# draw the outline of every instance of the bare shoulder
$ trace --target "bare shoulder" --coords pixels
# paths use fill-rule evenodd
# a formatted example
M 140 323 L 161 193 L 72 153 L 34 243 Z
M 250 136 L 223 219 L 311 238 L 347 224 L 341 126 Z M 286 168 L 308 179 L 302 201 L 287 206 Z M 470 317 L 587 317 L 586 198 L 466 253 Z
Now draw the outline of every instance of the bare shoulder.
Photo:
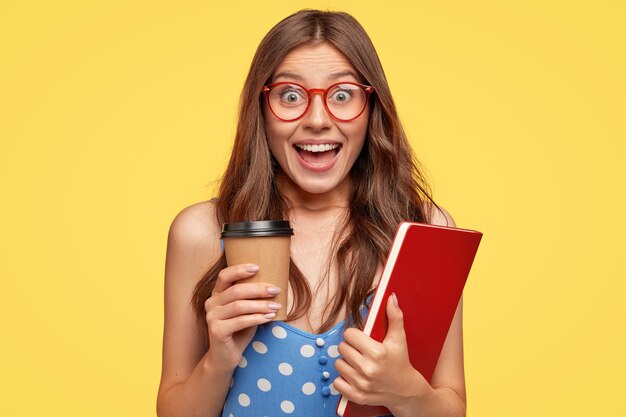
M 170 232 L 187 232 L 194 236 L 216 232 L 219 227 L 215 214 L 215 204 L 211 201 L 203 201 L 191 205 L 182 209 L 175 217 L 170 228 Z
M 426 213 L 430 213 L 430 223 L 434 225 L 453 227 L 456 227 L 456 223 L 450 214 L 447 210 L 440 206 L 436 206 L 431 203 L 426 203 Z
M 221 244 L 219 238 L 220 227 L 215 214 L 215 204 L 210 201 L 203 201 L 184 208 L 177 214 L 171 224 L 168 235 L 168 250 L 179 249 L 194 252 L 194 259 L 204 267 L 215 262 L 215 256 L 219 256 L 221 249 Z
M 180 297 L 184 294 L 184 299 L 179 299 L 182 303 L 190 301 L 191 292 L 195 286 L 222 255 L 221 242 L 219 238 L 220 227 L 215 214 L 215 204 L 210 201 L 203 201 L 184 208 L 176 215 L 171 224 L 168 232 L 165 274 L 166 296 Z M 166 308 L 169 306 L 166 298 Z

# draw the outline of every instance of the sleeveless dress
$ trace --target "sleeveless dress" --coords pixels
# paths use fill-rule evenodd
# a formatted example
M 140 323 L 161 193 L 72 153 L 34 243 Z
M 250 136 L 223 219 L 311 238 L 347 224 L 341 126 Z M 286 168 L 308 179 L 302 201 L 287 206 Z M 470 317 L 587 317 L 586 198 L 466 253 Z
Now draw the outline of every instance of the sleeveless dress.
M 307 417 L 337 417 L 336 409 L 340 396 L 332 383 L 339 375 L 333 366 L 339 356 L 338 345 L 342 341 L 345 321 L 339 323 L 329 330 L 320 334 L 309 333 L 281 321 L 274 321 L 258 326 L 254 337 L 243 353 L 241 361 L 233 373 L 233 380 L 222 413 L 222 417 L 276 417 L 280 416 Z M 373 294 L 361 306 L 361 315 L 366 316 Z

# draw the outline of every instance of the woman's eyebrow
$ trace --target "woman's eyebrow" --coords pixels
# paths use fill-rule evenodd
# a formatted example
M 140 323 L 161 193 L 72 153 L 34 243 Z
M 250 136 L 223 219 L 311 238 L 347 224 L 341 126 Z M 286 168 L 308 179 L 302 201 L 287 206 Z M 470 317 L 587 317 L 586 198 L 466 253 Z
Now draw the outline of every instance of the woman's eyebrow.
M 352 71 L 348 70 L 344 71 L 343 71 L 335 73 L 329 75 L 328 79 L 335 79 L 347 76 L 350 76 L 354 78 L 354 79 L 358 79 L 357 75 Z
M 289 78 L 294 79 L 298 81 L 304 81 L 304 77 L 292 72 L 284 71 L 276 74 L 273 78 L 275 80 L 279 78 Z M 353 71 L 347 70 L 346 71 L 342 71 L 330 74 L 328 77 L 329 80 L 333 80 L 341 77 L 350 76 L 357 80 L 359 79 Z
M 299 81 L 303 81 L 303 79 L 300 75 L 290 72 L 281 72 L 274 75 L 273 80 L 280 78 L 291 78 Z

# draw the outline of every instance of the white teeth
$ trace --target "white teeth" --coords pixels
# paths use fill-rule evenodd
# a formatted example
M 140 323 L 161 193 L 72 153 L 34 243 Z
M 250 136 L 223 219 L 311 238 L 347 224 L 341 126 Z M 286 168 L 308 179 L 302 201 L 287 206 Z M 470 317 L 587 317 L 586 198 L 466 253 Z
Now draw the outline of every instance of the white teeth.
M 339 144 L 330 144 L 312 145 L 304 144 L 306 145 L 300 144 L 296 144 L 297 147 L 304 150 L 311 152 L 324 152 L 335 149 L 339 147 Z

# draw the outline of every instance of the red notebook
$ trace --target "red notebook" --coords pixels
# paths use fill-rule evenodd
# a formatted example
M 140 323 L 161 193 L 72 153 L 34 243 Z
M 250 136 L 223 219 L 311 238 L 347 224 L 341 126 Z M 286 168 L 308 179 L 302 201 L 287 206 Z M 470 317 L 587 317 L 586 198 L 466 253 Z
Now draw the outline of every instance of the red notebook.
M 364 332 L 377 341 L 383 341 L 387 331 L 386 301 L 392 292 L 396 294 L 399 305 L 403 312 L 410 361 L 413 367 L 417 370 L 430 382 L 479 245 L 483 233 L 478 231 L 419 223 L 403 222 L 399 226 L 364 326 Z M 367 417 L 391 414 L 385 406 L 368 406 L 356 404 L 342 397 L 337 408 L 337 415 L 345 417 Z

